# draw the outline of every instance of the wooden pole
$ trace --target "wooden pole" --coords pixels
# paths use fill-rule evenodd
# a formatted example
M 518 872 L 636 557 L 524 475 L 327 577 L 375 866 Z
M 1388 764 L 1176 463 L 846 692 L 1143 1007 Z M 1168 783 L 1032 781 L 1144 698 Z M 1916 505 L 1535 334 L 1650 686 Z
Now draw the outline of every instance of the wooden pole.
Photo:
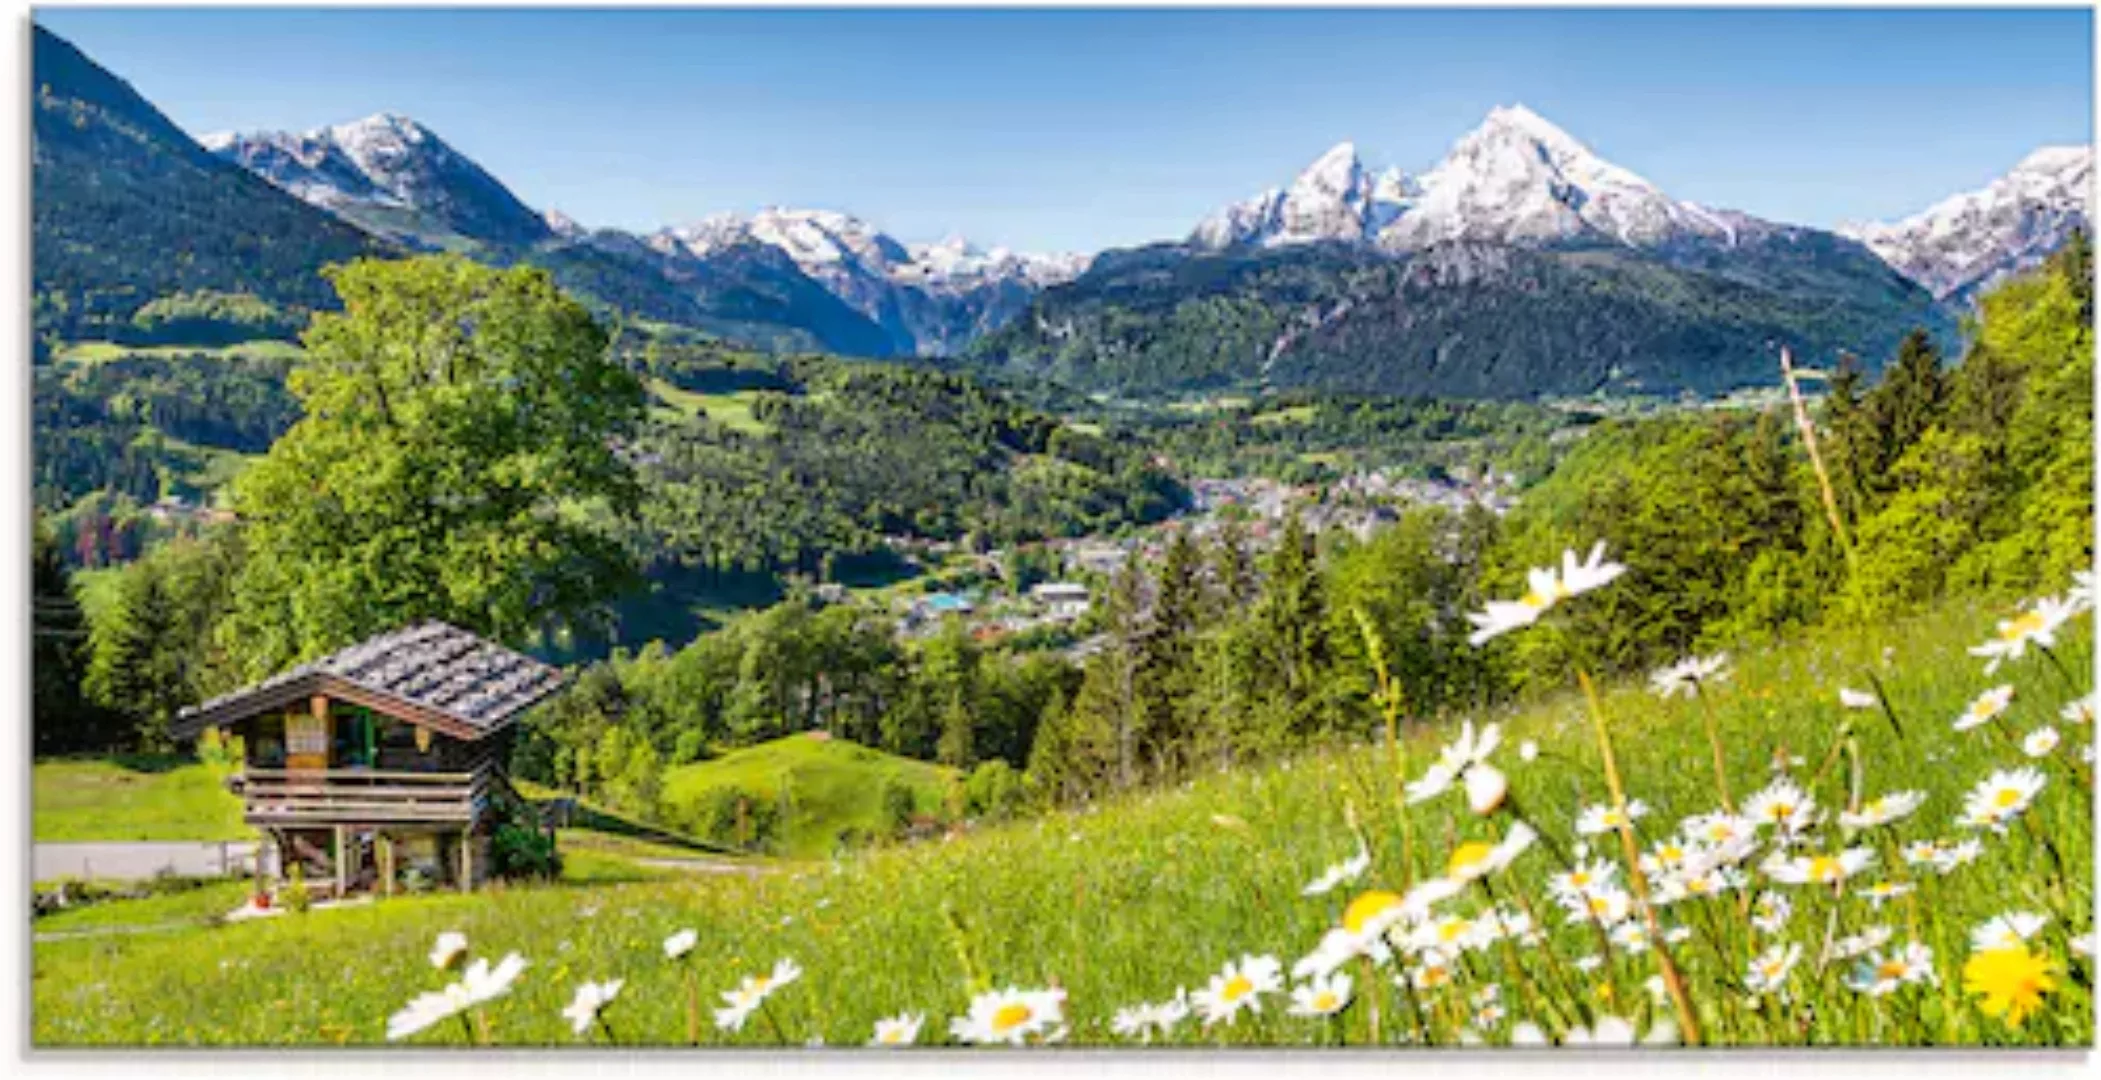
M 381 884 L 382 895 L 392 898 L 395 888 L 395 858 L 393 842 L 391 836 L 382 830 L 375 834 Z
M 340 900 L 347 896 L 348 883 L 349 845 L 350 838 L 348 826 L 339 824 L 333 827 L 336 847 L 334 863 L 336 890 L 335 899 Z

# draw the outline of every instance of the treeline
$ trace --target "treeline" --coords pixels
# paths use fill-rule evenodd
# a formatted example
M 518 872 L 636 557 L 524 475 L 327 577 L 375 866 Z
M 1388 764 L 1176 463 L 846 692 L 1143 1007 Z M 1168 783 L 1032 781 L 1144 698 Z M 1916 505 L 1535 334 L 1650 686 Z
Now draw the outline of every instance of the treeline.
M 956 620 L 924 640 L 900 640 L 885 615 L 852 605 L 825 606 L 801 592 L 770 608 L 734 619 L 724 628 L 675 651 L 658 644 L 583 668 L 571 689 L 529 718 L 513 761 L 514 774 L 583 794 L 644 817 L 657 812 L 663 770 L 798 732 L 817 731 L 894 754 L 982 772 L 990 762 L 1010 776 L 1026 766 L 1041 718 L 1074 692 L 1079 672 L 1049 653 L 1017 654 L 980 646 Z
M 1419 479 L 1444 479 L 1455 473 L 1509 473 L 1524 484 L 1543 478 L 1553 463 L 1556 432 L 1577 426 L 1585 419 L 1522 402 L 1464 401 L 1291 390 L 1245 403 L 1228 403 L 1194 415 L 1161 411 L 1131 424 L 1184 474 L 1196 476 L 1260 476 L 1291 484 L 1315 482 L 1356 471 L 1378 470 Z
M 168 493 L 200 498 L 210 487 L 203 477 L 211 450 L 260 455 L 299 418 L 300 405 L 286 385 L 291 361 L 279 355 L 199 351 L 194 353 L 125 355 L 35 368 L 33 395 L 33 491 L 38 508 L 56 510 L 98 490 L 119 493 L 148 505 Z

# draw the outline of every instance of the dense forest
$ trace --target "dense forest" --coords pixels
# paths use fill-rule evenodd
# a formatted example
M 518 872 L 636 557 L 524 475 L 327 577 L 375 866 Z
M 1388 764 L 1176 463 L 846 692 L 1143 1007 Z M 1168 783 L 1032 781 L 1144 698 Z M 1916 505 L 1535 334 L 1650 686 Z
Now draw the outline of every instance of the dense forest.
M 1542 478 L 1553 464 L 1558 435 L 1573 436 L 1594 417 L 1515 402 L 1464 401 L 1311 391 L 1289 391 L 1192 410 L 1147 410 L 1122 421 L 1186 475 L 1213 477 L 1261 476 L 1289 483 L 1307 483 L 1374 469 L 1412 478 L 1441 479 L 1457 474 L 1507 473 L 1525 483 Z

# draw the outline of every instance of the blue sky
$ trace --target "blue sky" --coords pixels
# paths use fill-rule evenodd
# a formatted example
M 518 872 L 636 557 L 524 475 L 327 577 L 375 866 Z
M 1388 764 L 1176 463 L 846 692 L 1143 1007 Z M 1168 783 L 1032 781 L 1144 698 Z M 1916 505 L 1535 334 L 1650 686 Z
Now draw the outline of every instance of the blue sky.
M 414 116 L 497 175 L 531 206 L 559 208 L 589 225 L 643 229 L 772 204 L 848 209 L 911 241 L 959 232 L 981 242 L 1035 250 L 1086 250 L 1180 236 L 1210 209 L 1286 180 L 1334 142 L 1353 138 L 1371 164 L 1425 169 L 1494 105 L 1520 101 L 1677 197 L 1813 226 L 1902 215 L 1997 176 L 2039 144 L 2092 141 L 2092 13 L 2085 11 L 1518 10 L 1156 11 L 873 11 L 41 9 L 35 18 L 129 81 L 188 131 L 310 128 L 386 110 Z

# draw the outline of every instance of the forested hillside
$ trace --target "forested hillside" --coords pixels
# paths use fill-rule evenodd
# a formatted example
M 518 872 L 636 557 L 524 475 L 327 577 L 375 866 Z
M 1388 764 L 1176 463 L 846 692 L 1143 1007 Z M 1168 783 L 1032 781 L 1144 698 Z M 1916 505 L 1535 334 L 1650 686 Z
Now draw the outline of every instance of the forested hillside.
M 357 228 L 299 201 L 239 168 L 212 157 L 126 84 L 41 27 L 32 27 L 34 85 L 32 191 L 36 328 L 39 339 L 122 338 L 133 332 L 133 316 L 154 301 L 178 293 L 246 294 L 290 313 L 296 326 L 301 312 L 329 304 L 333 294 L 315 272 L 321 265 L 382 250 Z M 281 320 L 260 320 L 283 333 Z
M 821 572 L 831 560 L 876 552 L 884 536 L 967 542 L 980 547 L 1102 530 L 1161 519 L 1187 500 L 1178 483 L 1150 463 L 1140 443 L 1078 432 L 1051 416 L 1018 406 L 967 378 L 912 368 L 807 358 L 777 362 L 746 356 L 727 369 L 711 359 L 681 360 L 668 348 L 647 361 L 672 388 L 701 393 L 711 387 L 738 386 L 748 402 L 734 423 L 706 411 L 660 417 L 645 439 L 643 472 L 653 492 L 643 515 L 653 557 L 716 569 Z
M 1946 339 L 1954 327 L 1929 296 L 1852 244 L 1804 249 L 1769 240 L 1774 254 L 1738 250 L 1726 260 L 1691 252 L 1663 257 L 1610 248 L 1542 250 L 1455 241 L 1401 258 L 1333 244 L 1210 253 L 1168 245 L 1103 256 L 1077 281 L 1045 291 L 1030 311 L 971 350 L 970 362 L 1042 375 L 1082 390 L 1138 396 L 1299 387 L 1432 397 L 1517 398 L 1596 394 L 1712 394 L 1767 381 L 1773 349 L 1781 343 L 1818 358 L 1842 350 L 1883 357 L 1914 326 Z

